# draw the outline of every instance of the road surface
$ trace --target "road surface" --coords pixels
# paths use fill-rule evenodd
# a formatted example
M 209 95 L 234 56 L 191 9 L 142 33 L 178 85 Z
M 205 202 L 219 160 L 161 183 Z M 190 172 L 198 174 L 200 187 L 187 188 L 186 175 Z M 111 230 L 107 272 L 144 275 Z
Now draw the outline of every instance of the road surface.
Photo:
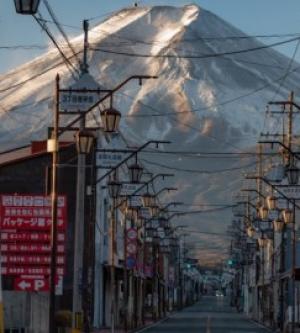
M 222 333 L 266 333 L 270 331 L 249 320 L 242 314 L 238 314 L 233 308 L 229 306 L 227 300 L 223 297 L 216 297 L 213 296 L 209 297 L 203 297 L 199 303 L 182 311 L 172 315 L 169 319 L 151 327 L 140 331 L 144 333 Z

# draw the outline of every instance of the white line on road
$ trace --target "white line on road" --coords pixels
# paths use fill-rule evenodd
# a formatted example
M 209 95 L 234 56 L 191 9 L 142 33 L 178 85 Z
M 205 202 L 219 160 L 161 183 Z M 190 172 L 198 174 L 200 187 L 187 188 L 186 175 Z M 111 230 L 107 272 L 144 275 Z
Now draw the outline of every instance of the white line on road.
M 208 316 L 207 321 L 207 326 L 206 333 L 211 333 L 211 320 L 210 316 Z

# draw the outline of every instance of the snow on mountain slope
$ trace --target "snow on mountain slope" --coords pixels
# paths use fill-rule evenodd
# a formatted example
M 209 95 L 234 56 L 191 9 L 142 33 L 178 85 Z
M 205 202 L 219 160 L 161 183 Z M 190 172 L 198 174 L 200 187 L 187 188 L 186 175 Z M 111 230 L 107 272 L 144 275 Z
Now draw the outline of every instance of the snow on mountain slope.
M 249 38 L 242 32 L 210 12 L 192 4 L 181 8 L 166 6 L 129 8 L 122 10 L 95 27 L 89 32 L 89 56 L 90 72 L 102 87 L 111 88 L 129 76 L 137 74 L 159 75 L 158 79 L 145 81 L 142 87 L 133 81 L 115 96 L 116 107 L 123 113 L 122 132 L 133 142 L 143 142 L 149 139 L 167 139 L 174 143 L 169 149 L 187 151 L 238 151 L 253 147 L 264 125 L 264 108 L 267 102 L 273 98 L 280 78 L 284 77 L 290 60 L 272 49 L 264 49 L 253 52 L 213 57 L 209 55 L 261 47 L 262 43 L 255 39 Z M 51 105 L 54 94 L 54 82 L 57 72 L 61 77 L 61 86 L 67 87 L 74 82 L 56 50 L 51 51 L 0 77 L 1 120 L 0 135 L 1 150 L 22 145 L 35 138 L 45 138 L 47 126 L 51 125 L 52 114 Z M 143 159 L 153 163 L 166 164 L 172 167 L 188 169 L 194 172 L 179 172 L 175 181 L 181 192 L 176 199 L 191 203 L 230 203 L 232 193 L 237 187 L 240 171 L 217 171 L 251 165 L 254 159 L 207 159 L 173 155 L 154 155 L 144 154 Z M 196 215 L 182 220 L 204 230 L 223 232 L 230 218 L 230 212 L 225 211 L 220 213 Z M 289 90 L 294 90 L 297 97 L 300 76 L 296 71 L 286 78 L 278 96 L 286 98 Z M 82 35 L 72 40 L 75 50 L 82 51 Z M 211 249 L 209 258 L 220 257 L 220 250 Z M 220 247 L 225 246 L 224 240 L 213 240 Z M 66 49 L 67 58 L 72 54 Z M 229 39 L 223 37 L 240 37 Z M 94 116 L 99 119 L 97 111 Z M 75 64 L 74 56 L 71 61 Z M 201 249 L 197 254 L 202 255 Z

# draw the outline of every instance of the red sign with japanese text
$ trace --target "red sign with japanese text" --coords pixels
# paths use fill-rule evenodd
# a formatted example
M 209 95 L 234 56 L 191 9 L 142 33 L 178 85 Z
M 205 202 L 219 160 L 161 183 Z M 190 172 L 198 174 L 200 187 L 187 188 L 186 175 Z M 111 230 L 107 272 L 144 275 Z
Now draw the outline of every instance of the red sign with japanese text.
M 0 237 L 1 243 L 0 248 L 1 254 L 1 274 L 7 276 L 14 276 L 14 290 L 27 291 L 44 291 L 49 290 L 49 282 L 51 254 L 51 227 L 52 223 L 51 210 L 51 197 L 42 195 L 16 195 L 4 194 L 0 196 Z M 64 274 L 65 258 L 65 245 L 67 221 L 67 209 L 66 196 L 59 195 L 58 199 L 57 216 L 57 226 L 58 230 L 57 241 L 56 274 L 61 282 Z M 24 278 L 24 276 L 36 277 L 30 279 Z
M 23 230 L 50 230 L 52 221 L 51 216 L 51 201 L 49 196 L 9 195 L 1 195 L 0 212 L 0 226 L 1 230 L 8 230 L 12 229 Z M 63 196 L 59 196 L 57 212 L 58 219 L 57 220 L 58 230 L 65 230 L 66 226 L 66 198 Z

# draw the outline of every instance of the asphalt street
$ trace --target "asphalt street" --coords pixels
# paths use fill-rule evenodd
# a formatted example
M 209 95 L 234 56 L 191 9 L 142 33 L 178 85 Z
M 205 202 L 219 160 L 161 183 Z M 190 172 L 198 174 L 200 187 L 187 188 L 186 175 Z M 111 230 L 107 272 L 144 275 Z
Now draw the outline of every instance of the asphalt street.
M 271 332 L 248 319 L 242 314 L 237 313 L 233 308 L 229 306 L 228 302 L 225 298 L 210 296 L 212 297 L 203 297 L 200 302 L 193 306 L 185 309 L 182 311 L 172 315 L 169 319 L 151 327 L 140 331 L 140 332 L 151 333 L 230 333 L 262 333 Z

